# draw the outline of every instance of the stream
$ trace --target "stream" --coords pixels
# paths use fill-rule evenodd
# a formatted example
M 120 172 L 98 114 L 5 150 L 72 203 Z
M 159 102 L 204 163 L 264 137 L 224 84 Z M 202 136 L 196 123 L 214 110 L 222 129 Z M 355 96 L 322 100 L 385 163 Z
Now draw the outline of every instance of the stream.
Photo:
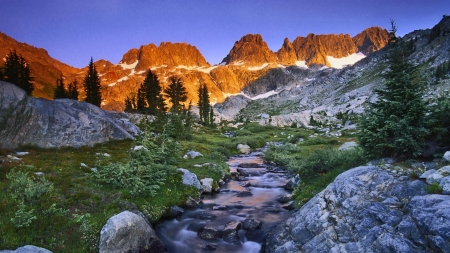
M 199 208 L 186 210 L 180 218 L 162 221 L 155 226 L 158 237 L 165 243 L 168 252 L 173 253 L 208 252 L 238 252 L 247 253 L 260 252 L 262 243 L 265 237 L 270 230 L 290 216 L 290 212 L 282 207 L 282 203 L 277 200 L 288 193 L 283 187 L 288 181 L 288 175 L 282 170 L 263 163 L 263 152 L 254 152 L 247 155 L 232 156 L 227 162 L 230 168 L 231 174 L 236 176 L 220 187 L 220 192 L 209 195 L 202 195 L 203 199 Z M 261 222 L 261 226 L 257 228 L 259 221 Z M 199 237 L 201 232 L 203 238 Z

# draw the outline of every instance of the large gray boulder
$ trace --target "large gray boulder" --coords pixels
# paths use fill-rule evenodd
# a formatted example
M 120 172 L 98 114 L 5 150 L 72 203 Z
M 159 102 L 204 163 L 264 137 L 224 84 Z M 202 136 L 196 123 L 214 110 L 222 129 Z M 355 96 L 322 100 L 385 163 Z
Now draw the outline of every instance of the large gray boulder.
M 182 176 L 182 183 L 185 185 L 189 186 L 193 186 L 199 190 L 201 192 L 203 191 L 203 187 L 202 185 L 195 174 L 186 169 L 180 168 L 179 167 L 178 171 L 181 171 L 183 175 Z
M 44 248 L 39 247 L 31 245 L 25 245 L 25 246 L 17 248 L 16 250 L 0 250 L 0 253 L 52 253 L 52 252 Z
M 285 253 L 296 252 L 450 252 L 450 196 L 444 195 L 427 194 L 424 189 L 425 183 L 419 180 L 412 181 L 406 177 L 393 174 L 373 166 L 366 166 L 353 169 L 341 174 L 324 190 L 314 197 L 289 219 L 271 232 L 265 245 L 267 252 L 281 252 Z
M 123 212 L 115 215 L 110 218 L 101 230 L 100 234 L 99 251 L 101 253 L 116 253 L 127 252 L 131 253 L 144 252 L 150 252 L 155 253 L 164 251 L 164 245 L 157 236 L 150 224 L 142 216 L 128 211 Z
M 112 116 L 108 113 L 100 108 L 91 104 L 70 99 L 60 99 L 52 100 L 40 99 L 27 96 L 23 90 L 16 86 L 6 82 L 0 81 L 0 140 L 0 148 L 14 149 L 21 145 L 31 145 L 45 148 L 62 147 L 71 147 L 92 146 L 97 143 L 113 140 L 133 139 L 132 135 L 124 129 L 124 127 L 133 133 L 139 130 L 133 123 L 120 121 Z

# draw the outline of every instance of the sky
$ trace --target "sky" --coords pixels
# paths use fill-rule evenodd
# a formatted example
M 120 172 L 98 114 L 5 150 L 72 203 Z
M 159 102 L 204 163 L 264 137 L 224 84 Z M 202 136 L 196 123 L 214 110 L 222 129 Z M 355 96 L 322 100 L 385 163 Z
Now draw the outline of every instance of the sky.
M 390 19 L 394 19 L 398 28 L 397 35 L 402 36 L 414 30 L 431 28 L 440 21 L 444 14 L 450 14 L 450 0 L 259 0 L 80 0 L 0 0 L 0 31 L 20 42 L 46 49 L 50 56 L 69 65 L 80 68 L 88 65 L 90 58 L 107 60 L 117 64 L 128 50 L 152 43 L 158 45 L 162 42 L 185 42 L 196 46 L 210 64 L 218 64 L 229 52 L 236 41 L 246 34 L 260 34 L 273 52 L 279 50 L 286 36 L 292 41 L 298 36 L 306 36 L 310 33 L 319 34 L 341 33 L 353 36 L 372 26 L 378 26 L 386 29 L 390 29 Z

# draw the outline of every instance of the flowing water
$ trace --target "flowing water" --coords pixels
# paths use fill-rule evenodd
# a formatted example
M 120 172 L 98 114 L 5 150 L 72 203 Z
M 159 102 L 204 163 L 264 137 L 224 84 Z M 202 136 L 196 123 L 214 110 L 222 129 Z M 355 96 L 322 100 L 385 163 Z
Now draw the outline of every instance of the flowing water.
M 156 232 L 167 248 L 168 252 L 175 253 L 205 252 L 209 250 L 217 253 L 228 252 L 234 252 L 251 253 L 260 251 L 262 242 L 269 231 L 290 216 L 289 211 L 281 207 L 283 205 L 278 202 L 278 198 L 288 193 L 282 188 L 288 180 L 287 174 L 278 169 L 273 169 L 263 163 L 262 152 L 254 152 L 248 155 L 233 156 L 227 161 L 231 172 L 242 171 L 247 177 L 231 180 L 222 186 L 219 193 L 214 193 L 210 195 L 202 195 L 203 201 L 199 208 L 192 210 L 186 210 L 180 218 L 160 222 L 156 227 Z M 235 221 L 243 221 L 248 218 L 260 220 L 263 225 L 257 230 L 238 230 L 239 242 L 229 243 L 220 238 L 212 239 L 202 239 L 197 234 L 199 230 L 206 226 L 221 231 L 227 223 Z M 237 193 L 250 191 L 253 195 L 238 197 Z

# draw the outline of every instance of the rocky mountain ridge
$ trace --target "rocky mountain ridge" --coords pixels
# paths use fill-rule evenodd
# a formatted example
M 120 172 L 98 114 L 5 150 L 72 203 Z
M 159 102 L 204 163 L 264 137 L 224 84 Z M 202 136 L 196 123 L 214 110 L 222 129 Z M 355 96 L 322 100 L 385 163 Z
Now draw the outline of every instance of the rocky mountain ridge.
M 247 86 L 262 77 L 272 69 L 281 69 L 291 65 L 305 67 L 319 65 L 330 66 L 329 57 L 341 58 L 355 53 L 366 48 L 380 49 L 386 41 L 386 31 L 378 27 L 373 27 L 366 30 L 356 36 L 367 38 L 359 50 L 349 35 L 309 35 L 305 38 L 299 37 L 292 43 L 286 38 L 281 49 L 276 53 L 270 50 L 261 35 L 245 35 L 235 44 L 222 64 L 211 66 L 204 58 L 196 47 L 185 43 L 162 43 L 158 46 L 153 44 L 143 45 L 138 49 L 134 48 L 125 53 L 121 61 L 117 65 L 102 59 L 95 62 L 96 68 L 101 76 L 103 100 L 102 108 L 121 111 L 124 107 L 124 101 L 127 96 L 135 94 L 139 85 L 144 80 L 146 70 L 150 69 L 158 75 L 163 87 L 167 85 L 167 78 L 173 75 L 181 76 L 188 91 L 189 100 L 195 104 L 197 100 L 197 90 L 200 83 L 206 84 L 210 93 L 211 101 L 215 103 L 223 102 L 229 95 L 239 93 Z M 3 34 L 0 38 L 0 55 L 6 55 L 10 49 L 14 48 L 27 59 L 32 67 L 32 73 L 36 78 L 36 87 L 35 96 L 47 98 L 51 98 L 54 85 L 56 78 L 63 75 L 67 83 L 76 79 L 80 84 L 84 77 L 86 68 L 78 69 L 69 66 L 50 58 L 45 50 L 35 48 L 24 43 L 20 43 Z M 83 87 L 79 87 L 81 100 L 84 96 Z M 373 34 L 372 38 L 363 34 Z
M 248 85 L 243 89 L 244 93 L 253 96 L 267 94 L 267 97 L 256 100 L 233 97 L 228 98 L 224 103 L 216 106 L 217 114 L 222 119 L 238 119 L 254 121 L 258 121 L 262 124 L 269 124 L 281 126 L 289 126 L 293 124 L 309 126 L 311 116 L 322 125 L 336 126 L 345 124 L 345 119 L 351 119 L 363 112 L 366 104 L 377 99 L 373 90 L 380 87 L 384 82 L 382 75 L 387 68 L 386 57 L 390 47 L 384 47 L 352 65 L 339 69 L 329 68 L 320 70 L 312 68 L 303 69 L 292 66 L 276 71 L 270 71 L 263 77 Z M 435 73 L 436 67 L 450 59 L 450 36 L 442 31 L 438 37 L 431 40 L 429 39 L 433 29 L 417 30 L 404 36 L 403 40 L 411 45 L 414 52 L 407 57 L 411 63 L 418 66 L 421 80 L 425 85 L 425 91 L 424 99 L 431 99 L 450 89 L 450 79 L 436 80 Z M 435 26 L 444 29 L 450 24 L 450 18 L 445 18 Z M 364 36 L 357 38 L 358 44 L 364 44 Z

